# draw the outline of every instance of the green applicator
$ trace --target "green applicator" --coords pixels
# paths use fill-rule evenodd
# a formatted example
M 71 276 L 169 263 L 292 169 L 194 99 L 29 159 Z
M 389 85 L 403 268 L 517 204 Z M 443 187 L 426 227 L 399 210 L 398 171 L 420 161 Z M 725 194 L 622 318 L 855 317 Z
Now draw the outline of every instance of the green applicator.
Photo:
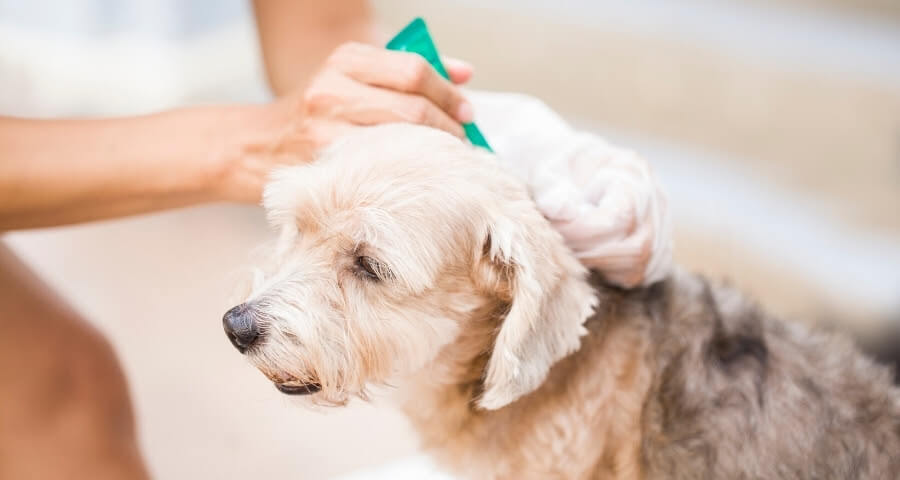
M 390 50 L 413 52 L 422 56 L 431 64 L 440 75 L 449 80 L 449 76 L 441 61 L 435 45 L 422 18 L 416 18 L 387 43 L 386 48 Z M 478 128 L 473 122 L 462 125 L 469 141 L 474 145 L 493 151 Z

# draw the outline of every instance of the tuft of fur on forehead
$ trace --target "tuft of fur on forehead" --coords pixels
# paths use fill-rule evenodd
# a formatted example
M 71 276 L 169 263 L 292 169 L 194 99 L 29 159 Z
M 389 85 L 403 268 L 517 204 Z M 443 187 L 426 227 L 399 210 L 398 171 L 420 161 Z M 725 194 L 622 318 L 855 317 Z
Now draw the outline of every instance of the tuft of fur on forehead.
M 356 244 L 374 245 L 387 263 L 395 266 L 399 278 L 410 290 L 418 292 L 433 286 L 431 281 L 443 265 L 464 253 L 475 251 L 474 238 L 486 237 L 492 211 L 497 211 L 495 189 L 517 189 L 513 183 L 503 184 L 494 157 L 470 147 L 453 137 L 431 129 L 396 125 L 367 129 L 337 142 L 321 154 L 314 164 L 277 170 L 265 192 L 264 203 L 271 223 L 279 227 L 295 225 L 304 231 L 333 229 L 336 223 L 349 220 L 361 226 L 350 238 Z M 426 228 L 431 241 L 421 242 Z M 480 227 L 484 232 L 472 232 L 472 227 Z

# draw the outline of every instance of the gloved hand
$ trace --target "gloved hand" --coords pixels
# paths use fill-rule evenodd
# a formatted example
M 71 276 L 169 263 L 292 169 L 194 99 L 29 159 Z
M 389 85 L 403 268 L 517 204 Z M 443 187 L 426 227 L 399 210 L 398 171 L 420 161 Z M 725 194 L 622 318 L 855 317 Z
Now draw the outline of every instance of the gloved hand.
M 672 268 L 672 235 L 666 197 L 651 173 L 648 164 L 633 152 L 613 147 L 597 136 L 574 131 L 555 113 L 538 100 L 524 95 L 486 92 L 466 92 L 476 112 L 476 121 L 500 159 L 526 183 L 538 207 L 558 230 L 583 264 L 602 273 L 607 281 L 625 287 L 647 285 L 662 279 Z

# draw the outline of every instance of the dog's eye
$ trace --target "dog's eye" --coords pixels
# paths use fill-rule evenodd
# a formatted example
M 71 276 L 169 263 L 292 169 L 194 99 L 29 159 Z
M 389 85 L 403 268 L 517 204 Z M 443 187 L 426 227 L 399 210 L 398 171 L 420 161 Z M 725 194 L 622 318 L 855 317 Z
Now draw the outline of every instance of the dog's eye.
M 360 274 L 374 280 L 381 280 L 384 267 L 371 257 L 365 256 L 358 256 L 356 259 L 356 265 Z

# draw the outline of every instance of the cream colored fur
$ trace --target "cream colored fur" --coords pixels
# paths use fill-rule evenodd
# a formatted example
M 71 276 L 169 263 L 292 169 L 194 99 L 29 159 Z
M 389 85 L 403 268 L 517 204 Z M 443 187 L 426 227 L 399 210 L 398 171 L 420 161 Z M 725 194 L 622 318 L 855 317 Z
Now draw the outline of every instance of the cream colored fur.
M 363 130 L 327 150 L 315 164 L 279 170 L 266 190 L 264 203 L 272 223 L 281 231 L 271 268 L 260 271 L 249 299 L 265 319 L 266 344 L 252 359 L 270 378 L 318 382 L 324 389 L 313 401 L 338 404 L 376 384 L 399 384 L 435 359 L 442 348 L 454 341 L 473 313 L 507 300 L 509 310 L 500 328 L 486 372 L 484 390 L 477 403 L 484 408 L 496 410 L 538 387 L 553 363 L 578 348 L 584 320 L 590 315 L 595 297 L 584 279 L 585 271 L 564 246 L 562 239 L 536 210 L 521 183 L 497 166 L 494 157 L 435 130 L 406 125 L 393 125 Z M 376 282 L 359 275 L 355 262 L 361 254 L 378 260 L 385 269 L 385 278 Z

